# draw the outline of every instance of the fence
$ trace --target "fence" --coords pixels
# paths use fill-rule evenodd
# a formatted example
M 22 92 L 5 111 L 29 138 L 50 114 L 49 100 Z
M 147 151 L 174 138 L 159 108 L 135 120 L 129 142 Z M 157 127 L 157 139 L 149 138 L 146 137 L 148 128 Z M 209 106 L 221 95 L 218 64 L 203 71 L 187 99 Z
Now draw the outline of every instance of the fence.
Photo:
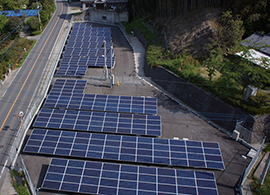
M 23 127 L 24 128 L 20 127 L 16 135 L 16 137 L 11 148 L 9 155 L 10 162 L 12 162 L 11 167 L 14 167 L 19 153 L 22 147 L 23 141 L 30 126 L 43 101 L 46 96 L 48 90 L 52 79 L 63 48 L 69 32 L 71 28 L 73 21 L 73 17 L 64 29 L 64 22 L 53 47 L 52 52 L 54 51 L 57 45 L 59 53 L 52 53 L 51 54 L 46 64 L 44 69 L 40 80 L 36 89 L 33 97 L 30 103 L 23 119 Z M 36 194 L 34 187 L 27 170 L 23 162 L 22 157 L 21 160 L 22 168 L 27 180 L 32 194 Z M 25 129 L 25 131 L 22 130 Z
M 253 131 L 246 128 L 242 126 L 243 121 L 238 121 L 235 126 L 235 130 L 236 130 L 240 133 L 239 136 L 239 137 L 242 142 L 246 142 L 246 144 L 247 144 L 254 149 L 257 150 L 261 147 L 261 144 L 263 140 L 263 137 L 260 136 L 253 132 Z
M 249 184 L 247 182 L 247 178 L 254 166 L 255 166 L 256 162 L 262 151 L 264 143 L 266 138 L 264 138 L 261 143 L 260 146 L 256 152 L 255 156 L 254 156 L 245 170 L 242 177 L 242 180 L 240 180 L 239 190 L 241 195 L 247 194 L 244 192 L 246 191 L 250 191 L 249 186 Z M 246 187 L 247 185 L 248 189 L 244 188 L 245 187 Z

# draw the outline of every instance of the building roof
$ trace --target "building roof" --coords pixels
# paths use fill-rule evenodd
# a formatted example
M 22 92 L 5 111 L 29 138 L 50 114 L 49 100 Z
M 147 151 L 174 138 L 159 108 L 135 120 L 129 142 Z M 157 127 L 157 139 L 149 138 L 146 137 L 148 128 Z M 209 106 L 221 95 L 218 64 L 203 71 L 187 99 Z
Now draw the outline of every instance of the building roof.
M 242 45 L 248 47 L 252 47 L 258 51 L 262 52 L 270 57 L 270 37 L 269 33 L 268 35 L 261 34 L 263 33 L 256 32 L 241 42 Z
M 31 16 L 38 16 L 38 11 L 41 11 L 39 10 L 20 10 L 16 9 L 18 10 L 8 10 L 0 11 L 0 15 L 5 15 L 7 17 L 20 17 L 24 16 L 24 15 L 28 17 Z
M 245 56 L 243 52 L 236 53 L 236 55 L 240 56 L 252 62 L 253 63 L 266 69 L 269 69 L 270 67 L 270 56 L 266 55 L 267 54 L 262 53 L 259 51 L 257 51 L 253 49 L 249 49 L 246 55 Z

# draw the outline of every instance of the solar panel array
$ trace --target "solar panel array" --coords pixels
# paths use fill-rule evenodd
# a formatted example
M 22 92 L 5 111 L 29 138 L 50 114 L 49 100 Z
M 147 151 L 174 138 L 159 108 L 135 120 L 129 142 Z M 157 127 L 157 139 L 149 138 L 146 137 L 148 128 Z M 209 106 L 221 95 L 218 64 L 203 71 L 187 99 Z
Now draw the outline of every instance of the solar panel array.
M 87 82 L 86 80 L 80 80 L 62 79 L 57 79 L 52 87 L 50 91 L 50 94 L 54 94 L 55 93 L 60 94 L 58 93 L 70 95 L 71 94 L 81 94 L 83 93 L 86 86 Z
M 82 111 L 74 110 L 66 110 L 50 109 L 42 108 L 37 117 L 33 126 L 36 127 L 46 128 L 63 129 L 83 131 L 100 132 L 108 133 L 129 134 L 139 135 L 156 136 L 161 136 L 161 120 L 160 116 L 144 115 L 127 114 L 119 113 L 97 112 Z
M 112 160 L 164 165 L 171 166 L 180 166 L 202 168 L 207 168 L 223 170 L 224 167 L 222 158 L 218 143 L 183 140 L 178 140 L 142 137 L 128 136 L 108 134 L 90 133 L 40 129 L 34 129 L 24 149 L 25 152 L 72 157 L 76 157 L 94 159 Z
M 26 17 L 34 16 L 38 16 L 39 12 L 40 10 L 41 12 L 41 9 L 37 10 L 33 9 L 34 10 L 8 10 L 0 11 L 0 15 L 5 15 L 7 17 L 17 17 L 28 16 Z
M 53 158 L 51 161 L 41 188 L 45 189 L 61 191 L 75 193 L 109 195 L 151 195 L 196 194 L 218 195 L 214 174 L 210 172 L 193 171 L 159 168 L 139 166 L 105 163 L 88 161 L 84 161 L 61 159 L 57 159 Z
M 92 25 L 88 23 L 75 23 L 75 24 L 71 32 L 63 54 L 58 71 L 56 72 L 56 76 L 84 76 L 86 72 L 86 68 L 81 68 L 79 72 L 74 70 L 79 66 L 104 67 L 105 62 L 104 55 L 106 52 L 106 63 L 107 67 L 114 67 L 115 64 L 114 51 L 111 47 L 112 46 L 111 27 L 92 27 Z M 74 71 L 64 71 L 68 69 L 72 69 Z M 104 39 L 106 42 L 106 46 L 104 45 Z M 107 49 L 104 52 L 104 46 Z
M 205 168 L 224 170 L 224 165 L 218 143 L 197 141 L 165 139 L 154 138 L 161 135 L 161 118 L 157 114 L 157 98 L 107 95 L 89 94 L 83 94 L 88 81 L 80 80 L 57 79 L 54 84 L 34 124 L 34 128 L 27 142 L 23 151 L 28 153 L 77 158 L 146 164 L 167 166 Z M 209 172 L 193 171 L 160 168 L 86 161 L 52 158 L 42 185 L 42 189 L 54 190 L 74 193 L 95 194 L 125 194 L 158 195 L 181 194 L 218 194 L 214 174 Z M 71 32 L 56 76 L 84 76 L 88 66 L 104 66 L 104 53 L 103 40 L 106 40 L 106 46 L 107 66 L 110 67 L 111 61 L 114 67 L 115 58 L 111 56 L 110 46 L 112 46 L 111 31 L 109 27 L 94 27 L 89 23 L 75 23 Z M 134 136 L 130 135 L 143 135 L 144 137 Z
M 113 95 L 101 95 L 95 94 L 71 93 L 63 93 L 64 90 L 58 92 L 54 91 L 51 91 L 46 100 L 43 107 L 52 108 L 60 108 L 71 109 L 88 110 L 105 111 L 116 112 L 135 113 L 146 114 L 157 114 L 157 98 L 145 97 L 119 96 Z M 65 90 L 71 90 L 70 88 Z
M 55 75 L 56 76 L 72 76 L 83 77 L 85 74 L 87 70 L 88 66 L 82 65 L 75 66 L 69 65 L 61 65 Z

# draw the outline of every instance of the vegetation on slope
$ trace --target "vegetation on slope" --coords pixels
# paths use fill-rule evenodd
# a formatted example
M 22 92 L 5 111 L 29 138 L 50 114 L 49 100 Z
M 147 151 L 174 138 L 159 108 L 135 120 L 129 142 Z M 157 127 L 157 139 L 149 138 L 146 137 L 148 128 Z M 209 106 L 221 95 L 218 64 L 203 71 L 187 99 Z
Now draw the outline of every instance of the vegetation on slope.
M 26 26 L 31 35 L 35 35 L 40 34 L 42 30 L 46 25 L 49 21 L 52 15 L 56 8 L 55 5 L 54 0 L 39 0 L 37 6 L 37 1 L 33 0 L 24 0 L 16 1 L 4 0 L 0 0 L 0 10 L 12 10 L 25 8 L 28 9 L 41 9 L 40 14 L 40 19 L 33 16 L 28 18 L 22 17 L 11 17 L 7 18 L 5 15 L 0 15 L 0 80 L 4 79 L 4 75 L 9 73 L 9 70 L 15 68 L 20 67 L 26 58 L 28 54 L 34 45 L 36 41 L 26 39 L 20 37 L 20 34 Z
M 161 42 L 156 43 L 152 40 L 160 40 L 161 34 L 155 33 L 160 31 L 166 29 L 166 18 L 161 17 L 151 21 L 154 15 L 160 15 L 152 7 L 160 7 L 162 0 L 155 2 L 151 8 L 143 8 L 144 12 L 138 13 L 138 2 L 134 3 L 133 8 L 134 12 L 145 17 L 144 21 L 139 19 L 133 20 L 134 22 L 127 24 L 127 32 L 130 32 L 135 25 L 148 41 L 147 61 L 150 66 L 162 66 L 172 71 L 181 77 L 214 94 L 234 106 L 242 109 L 252 114 L 262 114 L 270 112 L 270 95 L 262 89 L 269 89 L 270 83 L 269 71 L 254 65 L 250 62 L 234 55 L 237 52 L 242 51 L 247 55 L 247 49 L 238 44 L 242 39 L 246 31 L 246 21 L 243 21 L 243 16 L 234 12 L 241 13 L 241 9 L 237 9 L 225 11 L 217 17 L 208 18 L 207 22 L 212 24 L 206 28 L 212 35 L 204 45 L 204 52 L 196 51 L 196 48 L 202 49 L 194 44 L 203 31 L 195 32 L 189 42 L 184 48 L 179 50 L 170 48 L 166 50 L 161 46 Z M 180 20 L 184 18 L 188 18 L 188 24 L 191 30 L 184 29 L 188 37 L 193 31 L 192 24 L 197 23 L 202 23 L 193 28 L 196 28 L 206 22 L 201 20 L 202 17 L 196 13 L 204 12 L 204 9 L 192 12 L 188 12 L 180 17 L 175 18 L 175 20 Z M 265 19 L 265 12 L 269 6 L 264 0 L 261 0 L 257 3 L 265 5 L 252 9 L 253 18 L 248 25 L 252 25 L 251 21 L 260 21 Z M 244 93 L 248 84 L 260 88 L 257 95 L 249 98 L 248 102 L 244 101 Z M 178 28 L 175 24 L 172 28 L 167 31 L 169 33 Z M 249 4 L 244 2 L 243 6 L 246 10 Z M 183 32 L 176 30 L 175 36 Z M 149 28 L 149 23 L 155 24 Z M 226 5 L 222 5 L 223 10 Z M 233 3 L 239 3 L 237 0 Z M 182 46 L 180 41 L 179 47 Z M 174 1 L 166 1 L 168 3 Z M 146 3 L 151 1 L 144 1 Z M 256 12 L 258 17 L 256 19 Z

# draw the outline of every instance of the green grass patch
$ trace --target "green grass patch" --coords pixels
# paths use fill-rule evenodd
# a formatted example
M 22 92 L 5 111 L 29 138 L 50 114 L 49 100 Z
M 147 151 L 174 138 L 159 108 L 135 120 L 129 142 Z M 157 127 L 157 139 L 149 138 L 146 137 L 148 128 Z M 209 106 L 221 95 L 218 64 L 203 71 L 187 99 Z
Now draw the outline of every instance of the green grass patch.
M 21 66 L 24 62 L 27 57 L 35 45 L 36 44 L 36 40 L 32 40 L 31 42 L 33 43 L 31 44 L 23 55 L 18 64 L 18 67 L 22 67 Z
M 136 27 L 148 42 L 149 45 L 153 44 L 156 45 L 161 45 L 161 39 L 162 35 L 158 29 L 153 28 L 149 29 L 146 24 L 147 21 L 143 19 L 139 18 L 134 20 L 131 23 L 127 23 L 123 22 L 123 24 L 127 33 L 130 34 L 134 33 L 134 28 Z
M 18 195 L 30 195 L 29 191 L 28 190 L 27 183 L 25 179 L 24 173 L 21 171 L 15 171 L 13 168 L 11 171 L 12 182 L 12 186 L 13 185 Z
M 251 184 L 251 188 L 253 195 L 270 195 L 270 172 L 268 169 L 268 172 L 265 178 L 264 182 L 262 186 L 259 186 L 259 179 L 255 177 L 252 178 L 253 180 Z
M 37 31 L 33 31 L 31 32 L 31 36 L 34 36 L 42 34 L 42 31 L 38 30 Z

